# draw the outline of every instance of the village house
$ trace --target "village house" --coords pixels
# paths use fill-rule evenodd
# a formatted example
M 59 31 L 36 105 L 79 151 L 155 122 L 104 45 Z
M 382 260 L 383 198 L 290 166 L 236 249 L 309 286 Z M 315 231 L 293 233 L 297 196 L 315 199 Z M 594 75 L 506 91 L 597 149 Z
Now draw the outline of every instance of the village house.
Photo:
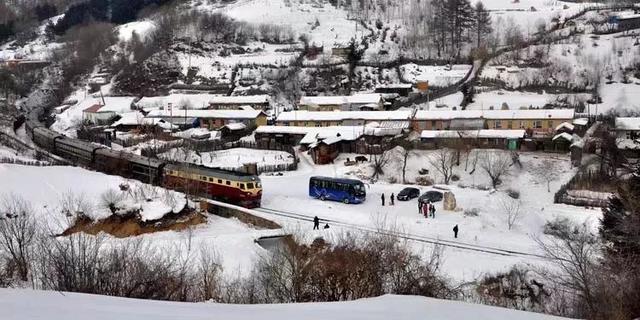
M 640 117 L 619 117 L 615 119 L 616 141 L 619 149 L 628 157 L 636 158 L 640 157 Z
M 395 136 L 401 133 L 409 127 L 382 127 L 377 123 L 371 123 L 365 126 L 341 126 L 319 127 L 275 126 L 260 126 L 255 131 L 255 139 L 258 146 L 265 147 L 279 145 L 300 146 L 302 151 L 308 151 L 315 163 L 320 164 L 330 163 L 341 153 L 356 153 L 367 154 L 379 152 L 379 145 L 383 139 Z
M 363 126 L 374 121 L 380 125 L 385 125 L 390 122 L 399 125 L 408 127 L 413 111 L 409 110 L 403 111 L 336 111 L 332 112 L 328 111 L 296 111 L 284 112 L 279 115 L 276 120 L 276 125 L 281 126 L 323 127 L 334 126 Z
M 423 130 L 468 130 L 491 129 L 501 130 L 522 129 L 527 130 L 530 135 L 537 138 L 553 135 L 555 128 L 566 122 L 570 124 L 574 116 L 574 111 L 571 109 L 532 109 L 530 110 L 464 110 L 442 111 L 417 111 L 413 119 L 412 124 L 413 129 L 419 132 Z
M 194 127 L 195 123 L 188 127 L 180 126 L 179 123 L 170 123 L 170 122 L 160 118 L 146 118 L 139 110 L 120 114 L 120 118 L 109 126 L 119 132 L 140 131 L 138 132 L 159 131 L 174 131 L 178 129 L 183 130 Z M 196 122 L 197 119 L 191 118 L 191 121 Z
M 116 112 L 110 110 L 106 110 L 101 104 L 95 104 L 83 110 L 83 121 L 84 123 L 101 125 L 99 124 L 106 124 L 116 117 Z
M 624 13 L 616 16 L 614 16 L 614 20 L 617 24 L 618 31 L 619 30 L 626 30 L 635 29 L 640 27 L 640 14 L 636 13 Z
M 147 118 L 161 118 L 173 123 L 182 119 L 196 118 L 200 127 L 216 130 L 221 128 L 228 124 L 235 123 L 243 123 L 248 129 L 267 124 L 267 116 L 263 111 L 259 110 L 172 110 L 152 110 L 147 114 Z
M 210 98 L 209 103 L 209 109 L 218 110 L 241 110 L 246 109 L 247 106 L 253 109 L 258 110 L 266 110 L 270 108 L 270 101 L 268 95 L 252 95 L 250 96 L 214 96 Z
M 384 101 L 381 94 L 357 94 L 350 96 L 305 96 L 301 97 L 298 107 L 299 110 L 312 111 L 371 111 L 382 110 L 384 107 Z
M 483 129 L 479 130 L 423 130 L 421 133 L 421 141 L 426 147 L 437 148 L 444 146 L 449 146 L 453 144 L 458 144 L 467 147 L 499 148 L 513 150 L 519 149 L 520 145 L 526 134 L 525 130 L 521 129 L 495 130 L 497 129 Z

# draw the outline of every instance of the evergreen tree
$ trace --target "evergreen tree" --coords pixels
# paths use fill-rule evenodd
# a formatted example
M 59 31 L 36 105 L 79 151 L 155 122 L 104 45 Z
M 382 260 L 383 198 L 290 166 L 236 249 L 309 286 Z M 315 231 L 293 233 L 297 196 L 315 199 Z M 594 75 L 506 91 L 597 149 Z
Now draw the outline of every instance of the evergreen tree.
M 489 13 L 481 1 L 480 1 L 475 4 L 474 9 L 474 19 L 475 21 L 474 30 L 476 34 L 476 46 L 479 48 L 481 45 L 481 40 L 493 31 L 491 24 L 491 18 Z
M 607 207 L 603 208 L 603 217 L 601 221 L 600 233 L 603 238 L 612 244 L 610 253 L 624 257 L 632 255 L 640 256 L 640 168 L 629 180 L 619 183 L 617 193 L 614 197 L 611 198 Z

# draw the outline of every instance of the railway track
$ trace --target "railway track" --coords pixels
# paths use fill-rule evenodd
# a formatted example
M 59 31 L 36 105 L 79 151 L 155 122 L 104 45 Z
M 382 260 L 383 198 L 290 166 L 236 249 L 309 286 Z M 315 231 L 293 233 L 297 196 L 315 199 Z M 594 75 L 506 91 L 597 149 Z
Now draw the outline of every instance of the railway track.
M 415 235 L 387 230 L 381 230 L 374 228 L 340 221 L 331 219 L 325 219 L 321 218 L 321 221 L 325 221 L 338 226 L 385 235 L 395 236 L 399 238 L 418 242 L 444 246 L 458 249 L 478 252 L 502 256 L 513 257 L 520 257 L 540 259 L 547 259 L 545 256 L 537 254 L 487 246 L 472 244 L 458 241 L 446 240 L 431 237 Z M 313 222 L 313 218 L 292 212 L 285 211 L 261 207 L 253 210 L 266 214 L 273 215 L 296 220 Z

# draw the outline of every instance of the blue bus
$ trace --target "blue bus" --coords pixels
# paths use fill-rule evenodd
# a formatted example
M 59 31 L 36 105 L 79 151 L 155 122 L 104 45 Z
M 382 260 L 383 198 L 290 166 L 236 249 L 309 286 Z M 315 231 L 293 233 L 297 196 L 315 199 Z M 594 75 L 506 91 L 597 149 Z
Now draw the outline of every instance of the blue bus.
M 309 196 L 319 199 L 324 200 L 340 201 L 346 204 L 352 203 L 356 204 L 364 202 L 366 198 L 366 192 L 364 184 L 361 181 L 352 179 L 342 179 L 326 177 L 317 177 L 311 177 L 309 183 Z

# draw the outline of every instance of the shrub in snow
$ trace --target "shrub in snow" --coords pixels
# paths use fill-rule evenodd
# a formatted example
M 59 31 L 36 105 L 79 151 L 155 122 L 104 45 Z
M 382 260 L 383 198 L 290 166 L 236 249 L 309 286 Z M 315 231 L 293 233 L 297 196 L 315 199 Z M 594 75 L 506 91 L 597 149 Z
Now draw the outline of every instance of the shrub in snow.
M 517 190 L 510 188 L 511 189 L 507 189 L 507 193 L 509 196 L 510 197 L 514 199 L 519 199 L 520 197 L 520 192 Z
M 451 180 L 455 182 L 455 181 L 459 181 L 460 179 L 459 175 L 455 174 L 454 173 L 451 177 Z
M 472 209 L 465 209 L 463 213 L 464 216 L 467 217 L 477 217 L 479 214 L 479 209 L 475 208 L 470 208 Z
M 433 185 L 433 180 L 430 178 L 425 176 L 421 176 L 416 178 L 416 184 L 418 185 L 425 186 L 429 186 Z
M 554 220 L 548 221 L 545 224 L 543 230 L 544 234 L 551 235 L 561 239 L 567 239 L 573 234 L 579 233 L 578 227 L 572 224 L 568 218 L 560 217 L 556 217 Z
M 387 182 L 391 184 L 393 184 L 398 183 L 398 179 L 395 177 L 389 177 L 388 179 L 387 177 Z
M 541 312 L 545 310 L 545 305 L 551 294 L 544 289 L 544 284 L 533 277 L 536 274 L 522 267 L 516 266 L 507 272 L 492 275 L 488 275 L 481 279 L 476 289 L 480 301 L 491 305 L 518 309 L 523 310 Z

